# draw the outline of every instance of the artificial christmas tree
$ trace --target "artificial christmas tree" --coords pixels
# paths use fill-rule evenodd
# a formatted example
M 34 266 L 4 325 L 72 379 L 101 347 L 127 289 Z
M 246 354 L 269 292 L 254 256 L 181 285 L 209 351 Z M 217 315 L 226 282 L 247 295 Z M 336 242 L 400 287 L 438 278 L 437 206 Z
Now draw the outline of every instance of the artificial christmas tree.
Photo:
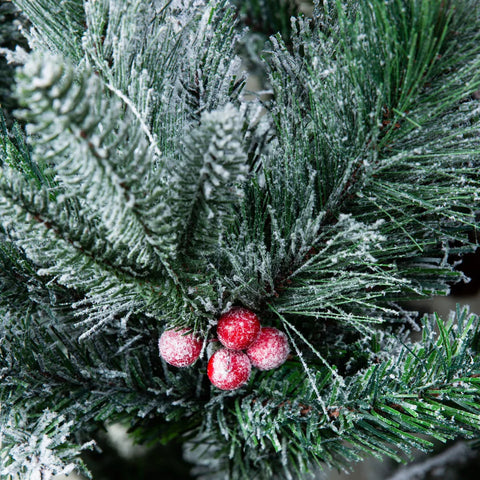
M 480 358 L 478 354 L 478 317 L 462 307 L 448 319 L 417 316 L 405 307 L 405 301 L 448 293 L 451 284 L 465 279 L 457 267 L 460 256 L 475 250 L 480 198 L 480 103 L 473 93 L 480 88 L 480 6 L 476 0 L 324 0 L 316 3 L 312 19 L 295 18 L 284 36 L 272 36 L 262 56 L 269 100 L 247 100 L 237 51 L 249 40 L 234 6 L 223 0 L 15 0 L 32 27 L 27 33 L 31 53 L 19 47 L 6 56 L 19 65 L 7 107 L 9 119 L 16 101 L 18 125 L 9 129 L 2 116 L 0 138 L 0 331 L 1 475 L 35 480 L 86 468 L 79 457 L 106 423 L 124 422 L 139 443 L 181 441 L 187 455 L 213 478 L 302 478 L 319 466 L 345 468 L 369 454 L 399 460 L 414 449 L 429 451 L 435 442 L 460 437 L 478 439 L 480 432 Z M 214 349 L 218 319 L 235 306 L 256 313 L 263 324 L 284 332 L 291 352 L 285 363 L 267 371 L 252 368 L 239 387 L 223 391 L 210 383 L 206 370 L 210 358 L 235 352 L 249 363 L 248 351 Z M 170 365 L 160 358 L 158 340 L 163 331 L 176 328 L 202 339 L 204 354 L 188 369 Z M 272 2 L 255 1 L 241 11 L 251 16 L 259 4 L 272 9 Z M 12 35 L 11 25 L 1 25 L 2 35 Z

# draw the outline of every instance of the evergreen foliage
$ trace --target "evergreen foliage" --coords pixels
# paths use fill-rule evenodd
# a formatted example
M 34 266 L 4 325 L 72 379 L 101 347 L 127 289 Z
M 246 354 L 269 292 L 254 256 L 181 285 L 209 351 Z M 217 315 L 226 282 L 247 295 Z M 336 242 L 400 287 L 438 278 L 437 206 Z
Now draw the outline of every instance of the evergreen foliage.
M 478 438 L 480 421 L 480 358 L 478 354 L 479 317 L 460 307 L 448 320 L 433 316 L 419 320 L 401 302 L 448 293 L 451 284 L 465 279 L 453 259 L 474 250 L 480 198 L 479 102 L 473 95 L 480 87 L 480 7 L 475 0 L 317 1 L 312 19 L 297 18 L 288 23 L 294 5 L 285 1 L 276 13 L 279 34 L 272 36 L 263 60 L 273 98 L 263 105 L 243 98 L 245 80 L 236 51 L 250 39 L 237 22 L 236 9 L 225 0 L 15 0 L 33 26 L 27 36 L 33 53 L 9 53 L 20 64 L 15 79 L 16 116 L 25 128 L 0 118 L 0 464 L 2 477 L 36 479 L 77 469 L 88 474 L 79 456 L 106 422 L 126 422 L 139 443 L 182 441 L 187 456 L 207 478 L 302 478 L 319 467 L 345 468 L 367 455 L 401 457 L 456 437 Z M 224 393 L 209 384 L 206 372 L 207 354 L 218 316 L 234 304 L 255 309 L 264 323 L 279 326 L 289 338 L 293 354 L 281 368 L 267 372 L 255 371 L 245 388 Z M 204 354 L 192 368 L 170 367 L 158 357 L 157 341 L 162 330 L 176 326 L 191 328 L 205 338 Z M 275 2 L 245 1 L 240 18 L 255 19 L 266 34 L 265 15 Z M 21 42 L 11 24 L 0 28 L 10 47 Z M 411 329 L 423 332 L 418 342 L 411 335 Z M 7 116 L 14 104 L 5 102 Z
M 27 44 L 26 40 L 21 33 L 21 28 L 27 28 L 27 20 L 11 2 L 1 1 L 0 4 L 0 106 L 4 111 L 9 125 L 13 124 L 13 120 L 9 114 L 16 106 L 15 100 L 12 94 L 11 88 L 14 81 L 14 65 L 8 62 L 4 54 L 9 49 L 15 49 L 15 47 L 27 48 Z

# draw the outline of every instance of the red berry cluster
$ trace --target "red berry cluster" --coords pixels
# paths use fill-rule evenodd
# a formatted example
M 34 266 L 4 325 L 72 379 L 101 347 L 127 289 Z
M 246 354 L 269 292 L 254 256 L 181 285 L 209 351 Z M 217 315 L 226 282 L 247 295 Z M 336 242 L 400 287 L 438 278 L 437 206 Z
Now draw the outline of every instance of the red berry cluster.
M 218 339 L 224 348 L 217 350 L 210 358 L 207 369 L 207 374 L 212 384 L 223 390 L 233 390 L 239 388 L 247 382 L 250 376 L 252 365 L 261 370 L 268 370 L 276 368 L 284 363 L 289 353 L 288 339 L 284 333 L 273 327 L 261 327 L 260 322 L 256 314 L 246 308 L 236 307 L 221 316 L 218 322 L 217 329 Z M 190 333 L 185 329 L 165 331 L 160 338 L 159 345 L 160 354 L 166 362 L 178 367 L 183 367 L 191 365 L 198 359 L 202 349 L 202 340 Z

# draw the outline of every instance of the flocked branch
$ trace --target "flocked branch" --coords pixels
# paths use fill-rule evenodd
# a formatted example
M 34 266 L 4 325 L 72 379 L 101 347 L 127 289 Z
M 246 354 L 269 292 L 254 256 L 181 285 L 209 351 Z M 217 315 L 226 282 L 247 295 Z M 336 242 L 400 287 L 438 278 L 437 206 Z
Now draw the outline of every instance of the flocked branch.
M 30 478 L 84 469 L 78 457 L 105 422 L 127 422 L 138 441 L 181 439 L 187 456 L 210 478 L 219 473 L 231 478 L 298 478 L 325 466 L 344 468 L 368 455 L 400 459 L 416 450 L 431 451 L 434 441 L 477 437 L 480 418 L 478 317 L 460 306 L 451 318 L 425 317 L 420 321 L 401 302 L 448 293 L 450 284 L 465 279 L 454 260 L 474 249 L 479 203 L 479 104 L 473 93 L 480 88 L 480 7 L 475 0 L 431 2 L 426 0 L 316 1 L 313 19 L 296 18 L 267 44 L 263 63 L 271 96 L 262 105 L 243 96 L 245 82 L 236 53 L 251 37 L 240 29 L 235 9 L 224 0 L 17 1 L 33 26 L 27 35 L 33 53 L 11 56 L 22 62 L 14 80 L 20 124 L 10 126 L 0 117 L 0 420 L 2 473 Z M 235 304 L 255 310 L 266 324 L 278 326 L 287 336 L 292 354 L 281 368 L 265 372 L 257 370 L 240 390 L 221 392 L 206 377 L 207 356 L 213 352 L 217 317 Z M 192 368 L 172 367 L 158 357 L 158 335 L 174 325 L 194 330 L 203 337 L 202 356 Z M 240 21 L 271 4 L 251 0 L 241 12 Z M 421 330 L 422 338 L 415 341 L 410 329 Z

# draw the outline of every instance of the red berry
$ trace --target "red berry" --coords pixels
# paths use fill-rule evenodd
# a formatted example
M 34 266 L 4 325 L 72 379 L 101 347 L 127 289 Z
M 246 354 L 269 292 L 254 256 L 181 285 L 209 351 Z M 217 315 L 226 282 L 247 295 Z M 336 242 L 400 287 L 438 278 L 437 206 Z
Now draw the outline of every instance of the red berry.
M 217 335 L 220 342 L 227 348 L 235 350 L 242 350 L 248 347 L 256 338 L 260 331 L 260 323 L 256 314 L 249 310 L 241 307 L 236 307 L 221 316 L 218 322 L 217 331 Z
M 287 358 L 289 351 L 288 339 L 284 333 L 273 327 L 264 327 L 257 338 L 246 352 L 253 366 L 254 366 L 261 370 L 269 370 L 277 367 L 283 364 Z
M 162 358 L 168 363 L 174 366 L 181 367 L 191 366 L 198 358 L 201 352 L 203 343 L 202 340 L 190 333 L 188 329 L 177 329 L 175 330 L 166 330 L 161 336 L 159 340 L 159 351 Z
M 207 369 L 207 374 L 213 385 L 223 390 L 234 390 L 241 387 L 248 381 L 251 371 L 251 364 L 247 355 L 243 352 L 222 348 L 213 354 L 209 361 Z

